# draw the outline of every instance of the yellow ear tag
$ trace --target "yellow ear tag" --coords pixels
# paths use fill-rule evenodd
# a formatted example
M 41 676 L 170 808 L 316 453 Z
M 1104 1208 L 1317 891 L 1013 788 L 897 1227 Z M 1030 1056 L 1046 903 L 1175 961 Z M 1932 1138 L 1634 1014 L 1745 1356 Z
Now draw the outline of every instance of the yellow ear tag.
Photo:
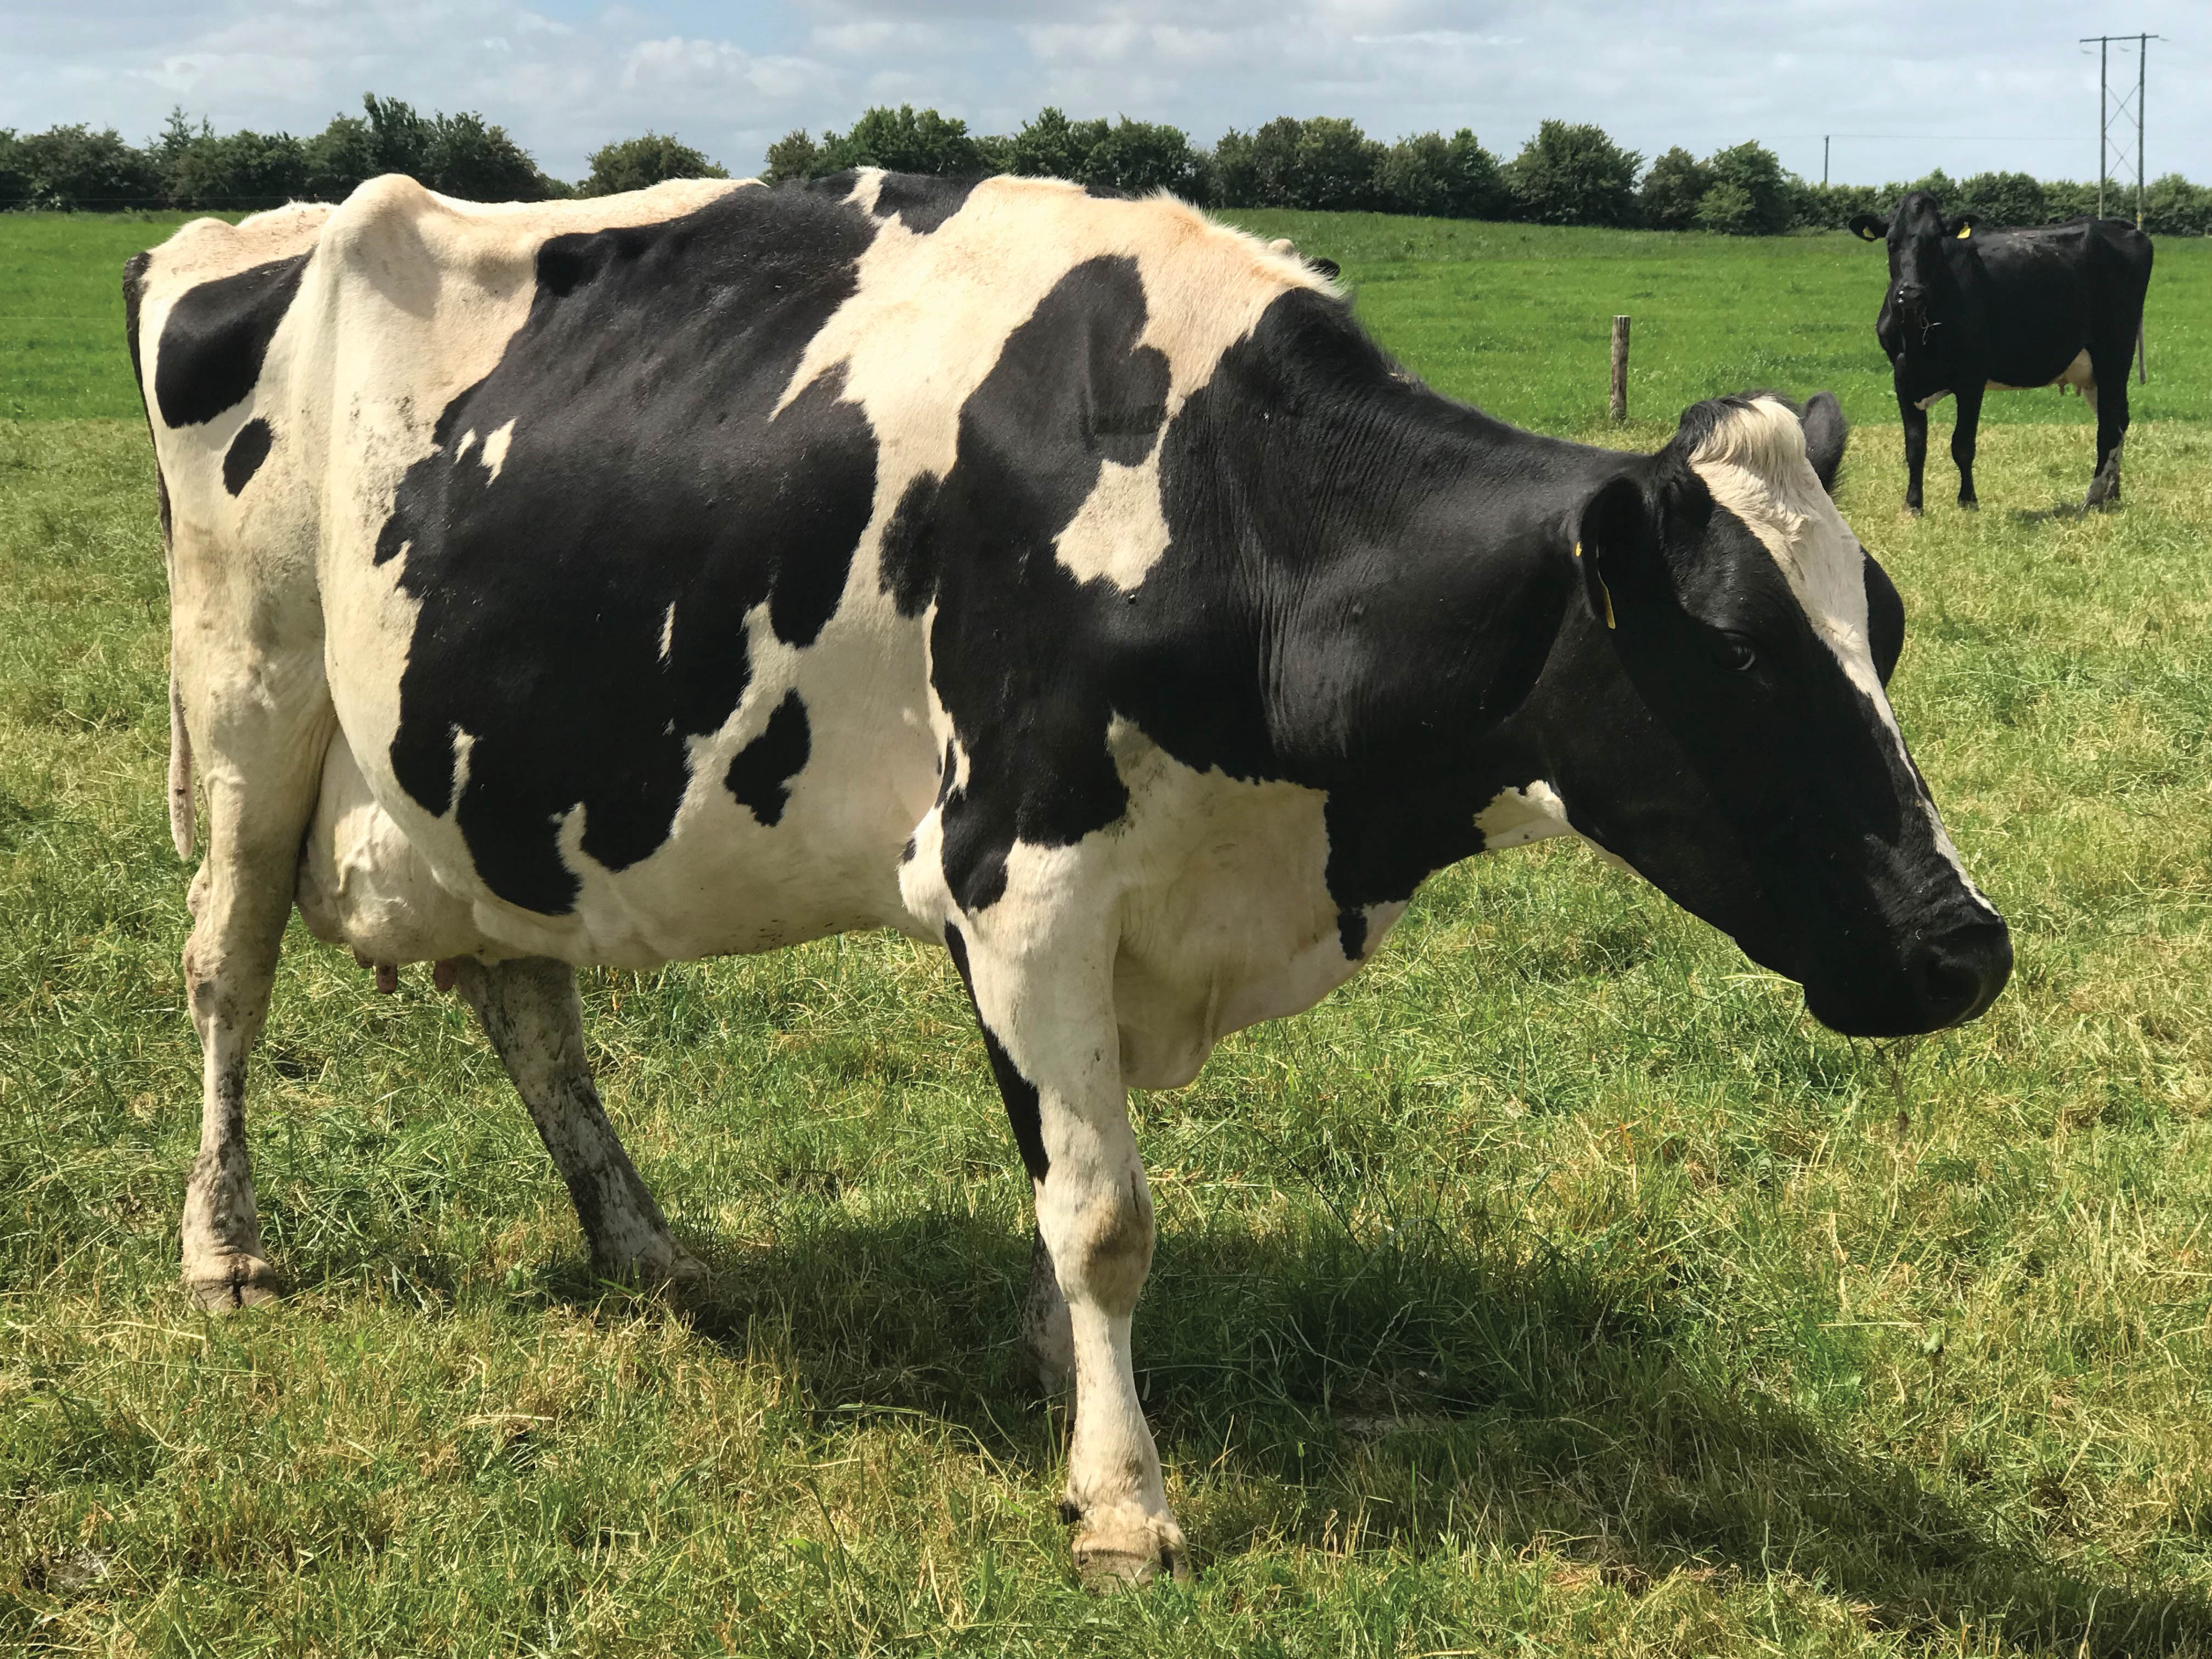
M 1970 236 L 1972 226 L 1962 226 L 1956 234 L 1958 240 L 1966 240 Z

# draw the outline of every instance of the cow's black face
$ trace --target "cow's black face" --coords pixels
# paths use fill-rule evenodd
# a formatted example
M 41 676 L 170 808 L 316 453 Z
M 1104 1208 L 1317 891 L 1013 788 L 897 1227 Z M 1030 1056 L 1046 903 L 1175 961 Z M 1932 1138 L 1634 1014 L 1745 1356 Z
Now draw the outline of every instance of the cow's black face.
M 1934 346 L 1936 331 L 1952 324 L 1960 295 L 1948 243 L 1971 234 L 1971 221 L 1964 217 L 1947 220 L 1932 194 L 1914 191 L 1901 199 L 1889 222 L 1886 236 L 1890 268 L 1889 303 L 1904 325 L 1905 343 Z
M 1882 685 L 1902 644 L 1902 611 L 1886 575 L 1859 548 L 1826 494 L 1843 436 L 1832 398 L 1818 399 L 1803 423 L 1778 399 L 1760 397 L 1699 405 L 1646 472 L 1614 480 L 1589 501 L 1582 522 L 1582 562 L 1590 606 L 1583 672 L 1616 689 L 1583 702 L 1558 778 L 1573 824 L 1694 912 L 1730 933 L 1753 959 L 1801 981 L 1814 1016 L 1846 1035 L 1923 1033 L 1972 1018 L 1990 1005 L 2008 979 L 2012 957 L 2005 923 L 1966 878 L 1890 712 Z

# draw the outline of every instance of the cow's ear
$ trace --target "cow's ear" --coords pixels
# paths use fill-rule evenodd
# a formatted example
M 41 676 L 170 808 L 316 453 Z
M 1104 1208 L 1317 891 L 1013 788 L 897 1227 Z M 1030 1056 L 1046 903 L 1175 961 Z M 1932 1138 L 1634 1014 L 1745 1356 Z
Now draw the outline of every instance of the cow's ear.
M 1901 653 L 1905 635 L 1905 614 L 1900 595 L 1881 566 L 1869 554 L 1863 553 L 1864 587 L 1868 610 L 1869 648 L 1879 678 L 1886 688 Z
M 1954 237 L 1960 240 L 1967 240 L 1979 228 L 1979 222 L 1977 216 L 1968 213 L 1954 216 L 1949 222 L 1949 231 Z
M 1609 629 L 1618 627 L 1620 599 L 1644 589 L 1660 560 L 1656 527 L 1646 493 L 1634 477 L 1620 477 L 1603 486 L 1583 507 L 1575 552 L 1593 617 Z
M 1832 495 L 1840 463 L 1846 446 L 1848 427 L 1834 394 L 1820 391 L 1808 401 L 1802 419 L 1808 457 L 1824 489 Z
M 1875 241 L 1886 240 L 1887 233 L 1887 221 L 1870 214 L 1860 213 L 1852 216 L 1848 228 L 1863 240 Z

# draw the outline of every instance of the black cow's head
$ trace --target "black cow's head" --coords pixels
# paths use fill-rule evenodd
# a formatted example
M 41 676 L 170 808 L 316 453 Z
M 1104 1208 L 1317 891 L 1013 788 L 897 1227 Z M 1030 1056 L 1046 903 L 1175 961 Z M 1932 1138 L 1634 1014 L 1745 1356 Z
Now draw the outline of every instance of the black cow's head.
M 1906 343 L 1928 342 L 1934 331 L 1948 324 L 1959 294 L 1954 250 L 1947 244 L 1971 239 L 1976 219 L 1970 214 L 1946 218 L 1933 194 L 1914 190 L 1901 198 L 1888 222 L 1864 213 L 1855 216 L 1850 228 L 1864 240 L 1886 240 L 1891 275 L 1887 301 L 1904 322 Z
M 2008 979 L 2012 955 L 2005 922 L 1966 876 L 1899 730 L 1884 689 L 1902 645 L 1904 616 L 1894 589 L 1842 520 L 1829 495 L 1846 435 L 1836 400 L 1822 393 L 1801 414 L 1774 394 L 1748 394 L 1694 406 L 1666 449 L 1600 489 L 1582 509 L 1579 557 L 1589 617 L 1561 635 L 1574 685 L 1551 746 L 1554 779 L 1574 827 L 1730 936 L 1755 960 L 1801 982 L 1814 1015 L 1846 1035 L 1923 1033 L 1975 1017 L 1992 1002 Z

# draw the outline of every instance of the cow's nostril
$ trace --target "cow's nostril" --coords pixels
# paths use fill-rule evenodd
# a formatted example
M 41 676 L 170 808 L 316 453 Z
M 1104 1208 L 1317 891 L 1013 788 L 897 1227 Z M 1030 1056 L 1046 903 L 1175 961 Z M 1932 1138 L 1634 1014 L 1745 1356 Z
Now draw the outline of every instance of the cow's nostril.
M 2008 929 L 2002 921 L 1969 923 L 1927 942 L 1909 970 L 1932 1030 L 1958 1024 L 1978 1016 L 1993 1002 L 2008 979 L 2014 958 Z

